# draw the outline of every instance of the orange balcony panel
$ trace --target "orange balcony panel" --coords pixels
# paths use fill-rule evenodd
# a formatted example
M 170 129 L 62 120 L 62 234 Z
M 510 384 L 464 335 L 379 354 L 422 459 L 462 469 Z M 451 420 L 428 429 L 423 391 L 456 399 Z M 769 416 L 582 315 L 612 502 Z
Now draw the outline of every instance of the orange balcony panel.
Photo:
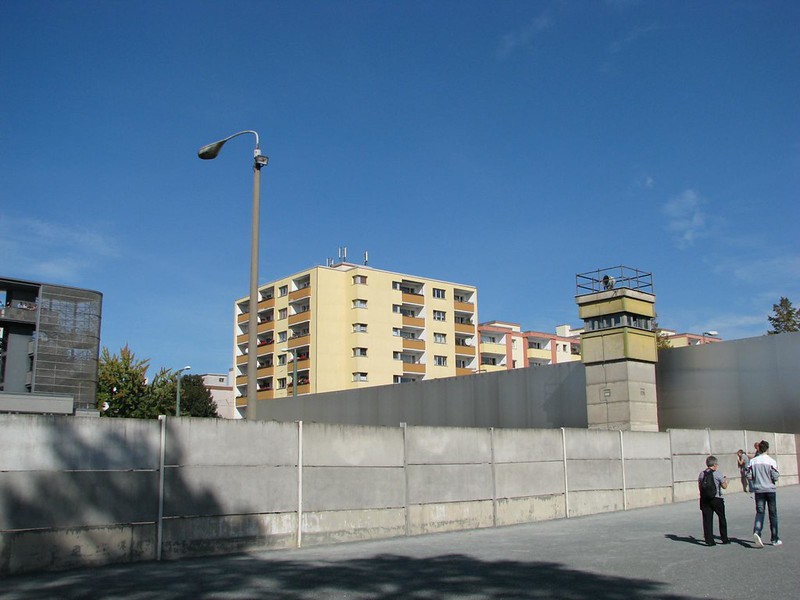
M 421 328 L 425 328 L 425 320 L 422 318 L 402 316 L 402 325 L 407 326 Z
M 466 368 L 456 368 L 456 376 L 472 375 L 476 372 L 472 369 Z
M 258 311 L 265 310 L 270 308 L 274 308 L 275 304 L 275 298 L 273 298 L 262 300 L 258 303 Z
M 248 403 L 247 401 L 247 397 L 246 396 L 236 397 L 236 406 L 237 408 L 246 407 Z
M 301 394 L 307 394 L 311 392 L 311 388 L 310 384 L 305 384 L 303 385 L 299 385 L 298 388 L 298 395 Z
M 269 400 L 274 399 L 274 390 L 261 390 L 263 391 L 258 391 L 256 396 L 257 400 Z
M 406 373 L 425 374 L 426 370 L 424 364 L 416 363 L 403 363 L 403 371 Z
M 471 346 L 467 346 L 455 345 L 455 354 L 465 356 L 475 356 L 476 352 L 475 348 Z
M 454 330 L 459 333 L 474 334 L 475 330 L 475 325 L 467 323 L 454 323 Z
M 309 321 L 311 316 L 311 311 L 309 310 L 303 311 L 305 312 L 289 315 L 288 322 L 289 326 Z
M 237 323 L 240 323 L 247 322 L 249 318 L 249 313 L 242 313 L 237 316 Z
M 237 336 L 236 341 L 237 345 L 238 344 L 246 343 L 248 340 L 248 335 L 246 332 L 245 334 L 241 334 Z
M 243 376 L 237 376 L 236 379 L 236 385 L 246 385 L 247 383 L 247 376 L 245 375 Z
M 310 334 L 299 336 L 288 339 L 288 347 L 292 349 L 303 346 L 308 345 L 310 338 Z
M 305 298 L 311 297 L 311 287 L 309 286 L 304 288 L 290 292 L 289 295 L 289 302 Z
M 274 365 L 269 367 L 261 367 L 257 369 L 257 377 L 260 378 L 274 375 Z
M 247 364 L 248 355 L 246 354 L 241 354 L 243 355 L 238 355 L 236 358 L 236 364 L 239 365 Z
M 261 334 L 262 333 L 270 332 L 274 330 L 274 321 L 270 321 L 261 323 L 257 326 L 257 333 Z
M 298 360 L 297 367 L 297 371 L 308 370 L 310 367 L 310 360 L 308 359 L 300 359 L 302 360 Z
M 470 313 L 474 313 L 474 303 L 454 301 L 454 309 L 457 311 Z
M 402 294 L 402 302 L 405 303 L 419 305 L 424 305 L 424 296 L 420 294 L 416 294 L 404 292 Z
M 409 339 L 403 338 L 403 346 L 402 344 L 403 349 L 418 350 L 425 351 L 425 341 L 417 339 Z

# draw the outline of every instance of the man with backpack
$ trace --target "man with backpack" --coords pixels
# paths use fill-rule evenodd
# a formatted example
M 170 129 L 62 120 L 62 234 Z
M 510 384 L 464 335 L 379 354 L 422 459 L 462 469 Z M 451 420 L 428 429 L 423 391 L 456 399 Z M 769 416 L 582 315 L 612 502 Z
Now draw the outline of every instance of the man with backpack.
M 762 549 L 764 545 L 761 536 L 765 514 L 765 505 L 768 510 L 770 525 L 771 541 L 774 546 L 782 545 L 778 532 L 778 520 L 776 498 L 776 484 L 780 475 L 778 471 L 776 461 L 768 455 L 769 445 L 767 441 L 762 440 L 758 445 L 758 455 L 751 460 L 748 473 L 752 483 L 752 487 L 755 495 L 756 511 L 753 536 L 756 547 Z
M 698 484 L 700 496 L 700 509 L 702 513 L 704 537 L 707 546 L 716 546 L 713 533 L 713 515 L 716 514 L 718 518 L 720 535 L 723 544 L 729 544 L 724 501 L 722 497 L 722 490 L 727 488 L 728 482 L 727 478 L 718 471 L 718 459 L 712 455 L 707 457 L 706 462 L 707 468 L 698 475 Z

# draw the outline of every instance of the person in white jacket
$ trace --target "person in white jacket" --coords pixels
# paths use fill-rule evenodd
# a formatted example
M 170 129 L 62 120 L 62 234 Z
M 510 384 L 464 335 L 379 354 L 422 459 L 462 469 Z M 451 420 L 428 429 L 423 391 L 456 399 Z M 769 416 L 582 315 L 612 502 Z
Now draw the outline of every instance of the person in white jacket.
M 776 483 L 779 477 L 776 461 L 768 455 L 769 443 L 762 440 L 758 445 L 758 455 L 751 459 L 748 469 L 749 478 L 752 482 L 752 488 L 755 495 L 756 513 L 755 517 L 753 537 L 756 547 L 763 548 L 764 545 L 761 538 L 761 534 L 764 522 L 765 505 L 768 511 L 771 535 L 771 541 L 774 546 L 781 546 L 782 542 L 779 537 L 776 497 Z

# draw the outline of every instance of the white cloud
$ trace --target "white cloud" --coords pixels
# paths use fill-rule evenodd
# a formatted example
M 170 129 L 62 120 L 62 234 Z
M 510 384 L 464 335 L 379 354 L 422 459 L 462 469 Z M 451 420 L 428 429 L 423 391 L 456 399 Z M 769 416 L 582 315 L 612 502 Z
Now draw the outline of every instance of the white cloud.
M 68 283 L 78 281 L 84 273 L 96 267 L 100 261 L 118 256 L 119 253 L 111 238 L 99 232 L 100 227 L 80 227 L 30 218 L 0 215 L 0 222 L 5 233 L 0 240 L 0 254 L 3 258 L 3 270 L 5 275 L 23 278 Z
M 693 190 L 689 189 L 671 199 L 662 207 L 662 211 L 667 217 L 666 229 L 674 235 L 677 246 L 682 249 L 690 247 L 699 239 L 707 235 L 707 217 L 701 208 L 705 201 Z
M 547 13 L 543 13 L 535 18 L 523 28 L 515 31 L 510 32 L 502 36 L 497 52 L 497 57 L 502 60 L 506 58 L 519 49 L 532 45 L 537 35 L 551 27 L 552 21 Z

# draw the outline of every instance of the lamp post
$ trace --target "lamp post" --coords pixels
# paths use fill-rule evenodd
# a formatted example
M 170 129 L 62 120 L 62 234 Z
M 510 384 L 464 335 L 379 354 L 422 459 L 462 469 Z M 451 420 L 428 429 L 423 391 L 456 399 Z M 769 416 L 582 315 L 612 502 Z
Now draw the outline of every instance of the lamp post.
M 702 333 L 702 336 L 703 344 L 706 344 L 706 336 L 714 337 L 718 336 L 718 332 L 716 331 L 707 331 Z
M 177 371 L 177 383 L 176 406 L 176 417 L 180 417 L 180 410 L 181 388 L 181 383 L 182 373 L 191 369 L 191 366 L 186 366 Z
M 247 391 L 248 418 L 252 418 L 257 396 L 257 323 L 258 301 L 258 266 L 259 232 L 260 190 L 260 169 L 268 164 L 268 157 L 261 155 L 258 132 L 250 130 L 245 130 L 218 141 L 202 147 L 198 152 L 199 159 L 209 160 L 216 158 L 222 147 L 227 141 L 235 137 L 246 134 L 251 134 L 255 135 L 253 200 L 252 213 L 251 254 L 250 289 L 248 328 Z
M 297 349 L 285 348 L 282 352 L 290 353 L 292 354 L 293 360 L 293 395 L 295 398 L 298 394 L 297 369 Z

